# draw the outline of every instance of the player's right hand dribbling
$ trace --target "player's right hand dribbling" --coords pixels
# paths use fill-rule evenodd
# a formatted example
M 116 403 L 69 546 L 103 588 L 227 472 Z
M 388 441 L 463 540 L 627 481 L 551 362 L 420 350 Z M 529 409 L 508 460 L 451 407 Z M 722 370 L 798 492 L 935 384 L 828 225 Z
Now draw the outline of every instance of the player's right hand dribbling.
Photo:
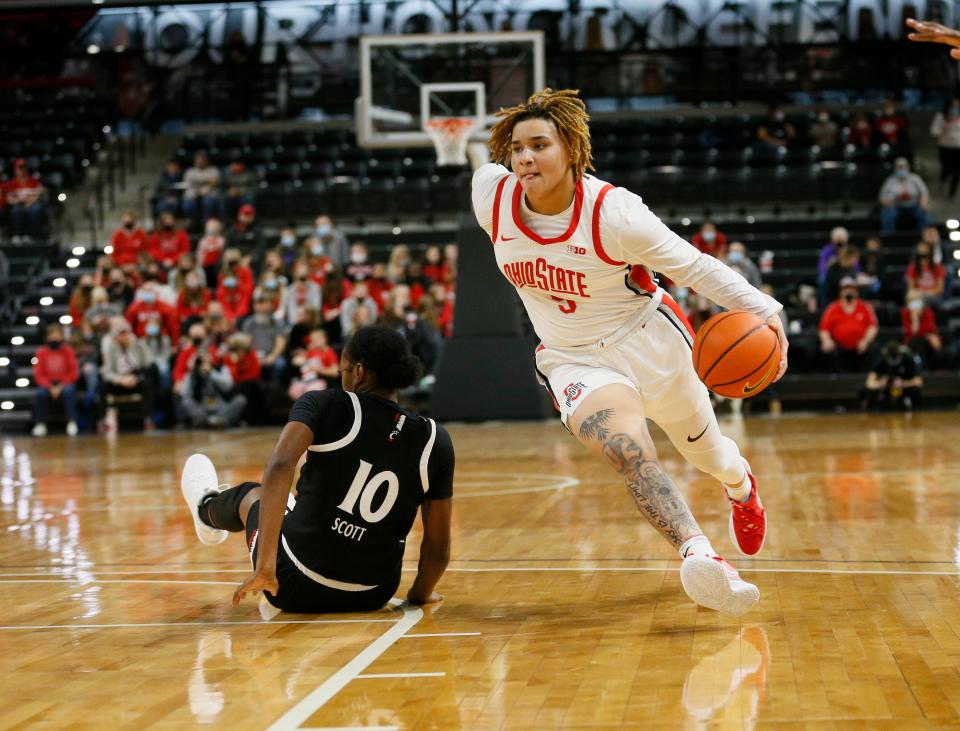
M 263 591 L 268 591 L 275 596 L 278 591 L 279 587 L 278 581 L 274 572 L 258 572 L 244 582 L 234 593 L 232 602 L 234 607 L 238 607 L 241 600 L 249 593 L 255 593 Z

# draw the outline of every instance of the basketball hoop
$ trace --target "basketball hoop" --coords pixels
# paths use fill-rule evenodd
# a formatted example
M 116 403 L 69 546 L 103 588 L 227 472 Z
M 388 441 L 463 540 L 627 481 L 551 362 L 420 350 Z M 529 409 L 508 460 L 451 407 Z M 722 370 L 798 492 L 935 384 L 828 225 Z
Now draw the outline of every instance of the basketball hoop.
M 435 117 L 427 120 L 424 125 L 424 129 L 433 142 L 437 155 L 437 164 L 443 166 L 454 165 L 466 165 L 468 161 L 466 151 L 470 135 L 475 125 L 475 120 L 471 118 L 451 117 Z

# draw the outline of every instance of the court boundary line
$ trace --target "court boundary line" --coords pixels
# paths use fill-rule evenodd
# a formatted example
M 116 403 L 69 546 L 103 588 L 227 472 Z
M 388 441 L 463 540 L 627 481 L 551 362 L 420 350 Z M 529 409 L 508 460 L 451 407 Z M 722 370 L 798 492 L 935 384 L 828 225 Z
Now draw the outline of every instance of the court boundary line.
M 404 678 L 413 678 L 442 677 L 446 676 L 446 672 L 411 672 L 409 673 L 390 673 L 368 674 L 360 674 L 355 676 L 355 679 L 381 679 Z
M 423 608 L 402 604 L 403 616 L 382 634 L 268 727 L 266 731 L 292 731 L 298 728 L 385 652 L 400 638 L 424 617 Z
M 252 625 L 262 626 L 342 624 L 388 623 L 397 624 L 397 620 L 387 619 L 330 619 L 328 620 L 249 620 L 198 622 L 171 622 L 137 623 L 93 624 L 33 625 L 16 625 L 0 626 L 0 631 L 44 630 L 66 629 L 74 630 L 118 628 L 196 627 L 217 626 Z

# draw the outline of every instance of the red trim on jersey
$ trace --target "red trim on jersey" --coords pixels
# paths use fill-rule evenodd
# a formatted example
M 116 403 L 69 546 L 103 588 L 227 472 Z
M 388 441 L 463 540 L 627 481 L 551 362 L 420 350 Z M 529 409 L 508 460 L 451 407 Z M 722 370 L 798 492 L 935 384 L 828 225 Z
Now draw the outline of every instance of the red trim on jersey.
M 595 252 L 600 259 L 606 263 L 615 266 L 622 266 L 626 262 L 615 261 L 607 255 L 602 245 L 600 233 L 600 216 L 602 203 L 606 195 L 614 186 L 608 183 L 601 190 L 598 195 L 593 212 L 592 223 L 593 245 L 594 243 Z
M 657 287 L 646 268 L 641 265 L 634 265 L 631 269 L 629 276 L 631 281 L 643 290 L 651 293 L 655 291 Z
M 547 239 L 541 237 L 527 227 L 521 219 L 519 211 L 522 189 L 518 179 L 513 197 L 512 210 L 514 221 L 521 231 L 529 238 L 539 244 L 545 245 L 565 242 L 572 236 L 578 226 L 582 208 L 583 196 L 583 189 L 581 180 L 577 182 L 574 204 L 574 209 L 569 226 L 565 233 L 558 237 Z
M 493 242 L 495 245 L 498 234 L 501 196 L 505 183 L 509 179 L 510 175 L 504 175 L 501 179 L 497 186 L 493 211 L 492 244 Z
M 677 303 L 668 293 L 664 292 L 663 297 L 663 303 L 667 305 L 676 315 L 686 328 L 692 337 L 696 337 L 691 324 Z

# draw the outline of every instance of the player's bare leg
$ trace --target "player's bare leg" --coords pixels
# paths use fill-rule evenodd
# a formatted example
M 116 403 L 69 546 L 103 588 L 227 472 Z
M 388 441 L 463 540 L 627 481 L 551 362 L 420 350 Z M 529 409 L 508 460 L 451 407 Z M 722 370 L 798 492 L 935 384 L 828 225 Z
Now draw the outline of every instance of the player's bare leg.
M 681 580 L 688 595 L 699 604 L 733 614 L 740 614 L 748 610 L 760 597 L 756 587 L 743 581 L 730 564 L 718 556 L 703 533 L 679 490 L 661 468 L 653 442 L 646 425 L 646 417 L 642 402 L 635 390 L 625 385 L 613 384 L 599 389 L 589 396 L 568 421 L 570 430 L 591 453 L 601 456 L 622 476 L 642 515 L 682 555 Z

